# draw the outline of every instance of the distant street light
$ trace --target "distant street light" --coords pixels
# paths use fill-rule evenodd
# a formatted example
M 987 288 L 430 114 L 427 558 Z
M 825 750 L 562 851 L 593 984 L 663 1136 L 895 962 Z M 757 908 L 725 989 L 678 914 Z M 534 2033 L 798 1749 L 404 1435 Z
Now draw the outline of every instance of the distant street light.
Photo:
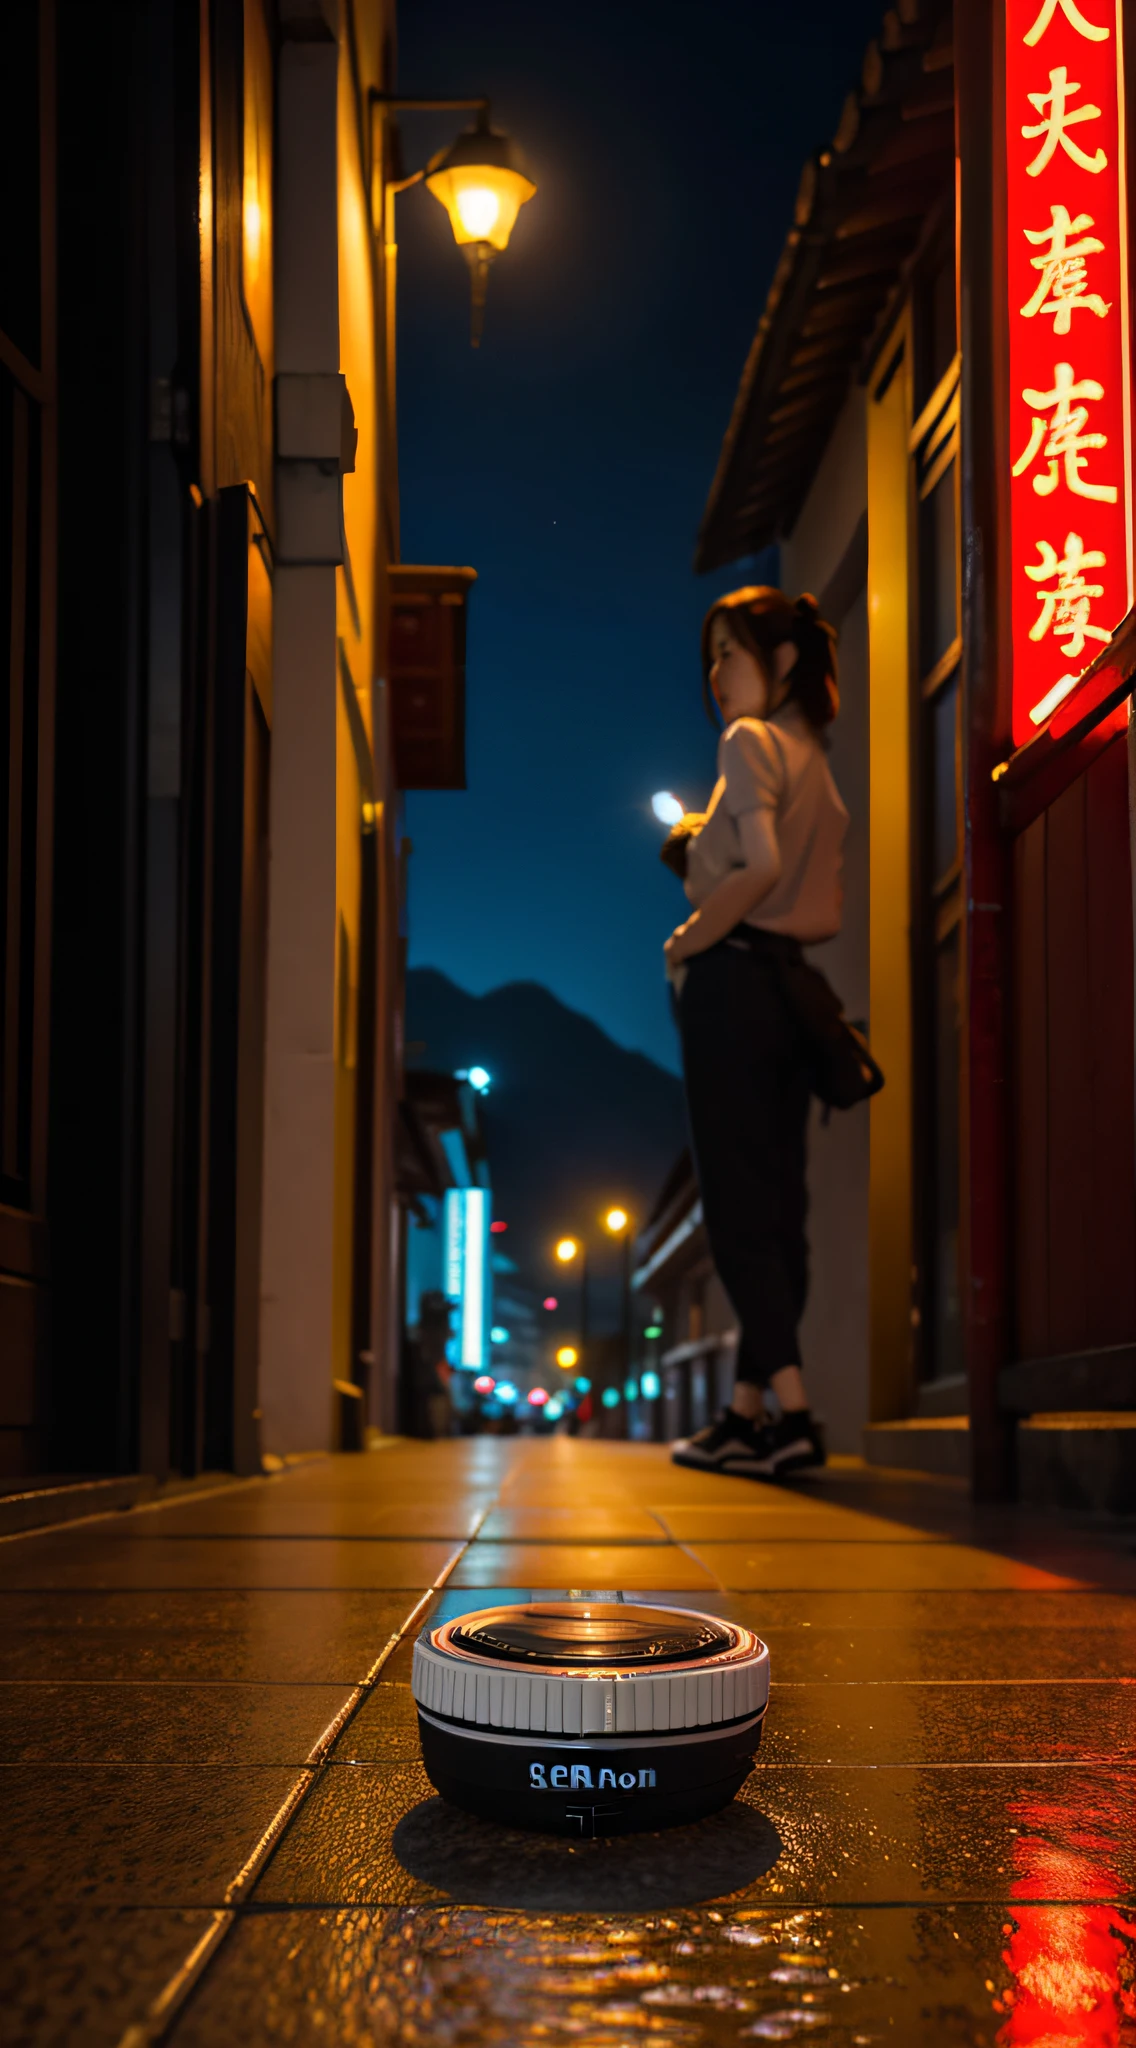
M 567 1267 L 580 1256 L 579 1361 L 587 1364 L 588 1326 L 588 1258 L 587 1245 L 571 1236 L 565 1236 L 556 1244 L 555 1252 L 557 1260 Z M 574 1351 L 573 1364 L 577 1363 L 577 1355 Z
M 632 1363 L 631 1316 L 631 1269 L 632 1231 L 630 1214 L 617 1204 L 609 1210 L 604 1218 L 605 1226 L 611 1235 L 622 1239 L 621 1273 L 621 1347 L 624 1374 L 630 1375 Z
M 566 1371 L 574 1368 L 579 1361 L 579 1354 L 577 1349 L 570 1345 L 564 1345 L 559 1348 L 555 1354 L 557 1366 Z
M 657 820 L 671 828 L 681 822 L 685 814 L 681 801 L 671 792 L 663 791 L 655 794 L 651 800 L 652 809 Z

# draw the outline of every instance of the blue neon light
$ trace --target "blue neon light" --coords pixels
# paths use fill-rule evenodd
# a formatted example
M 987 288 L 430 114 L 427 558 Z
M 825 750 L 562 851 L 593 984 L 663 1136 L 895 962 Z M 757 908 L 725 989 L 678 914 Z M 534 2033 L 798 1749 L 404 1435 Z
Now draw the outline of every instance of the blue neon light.
M 448 1190 L 445 1197 L 443 1267 L 445 1291 L 448 1299 L 458 1306 L 457 1329 L 451 1345 L 451 1363 L 480 1373 L 486 1364 L 489 1305 L 489 1243 L 490 1195 L 482 1188 L 456 1188 Z

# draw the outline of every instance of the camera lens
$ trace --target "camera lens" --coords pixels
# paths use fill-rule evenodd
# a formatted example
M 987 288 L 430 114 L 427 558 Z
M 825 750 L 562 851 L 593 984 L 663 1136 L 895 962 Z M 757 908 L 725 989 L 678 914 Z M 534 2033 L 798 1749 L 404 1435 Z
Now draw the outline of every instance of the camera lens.
M 654 1829 L 698 1819 L 730 1801 L 746 1778 L 759 1742 L 769 1689 L 769 1652 L 754 1634 L 740 1625 L 694 1611 L 618 1602 L 538 1602 L 482 1610 L 423 1631 L 415 1647 L 412 1682 L 427 1773 L 438 1792 L 456 1806 L 503 1823 L 580 1836 Z

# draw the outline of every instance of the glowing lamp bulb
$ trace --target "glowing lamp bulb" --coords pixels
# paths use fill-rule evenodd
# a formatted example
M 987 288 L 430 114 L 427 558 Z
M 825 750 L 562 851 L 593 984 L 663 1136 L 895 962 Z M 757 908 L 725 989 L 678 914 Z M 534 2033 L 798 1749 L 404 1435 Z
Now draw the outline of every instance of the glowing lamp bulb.
M 563 1263 L 569 1263 L 576 1257 L 579 1248 L 577 1242 L 571 1238 L 564 1238 L 556 1245 L 556 1258 Z
M 614 1234 L 621 1233 L 627 1226 L 629 1219 L 626 1211 L 618 1207 L 614 1207 L 606 1214 L 605 1221 L 607 1229 Z
M 500 217 L 501 205 L 499 195 L 486 186 L 467 186 L 455 192 L 453 203 L 466 236 L 471 240 L 478 241 L 488 240 Z
M 652 811 L 658 820 L 669 827 L 680 823 L 685 814 L 681 801 L 669 790 L 655 793 L 651 800 Z
M 559 1348 L 556 1353 L 556 1364 L 563 1370 L 570 1370 L 578 1363 L 579 1355 L 577 1349 L 569 1344 Z
M 479 1093 L 486 1093 L 490 1087 L 491 1077 L 488 1071 L 481 1065 L 470 1067 L 467 1077 L 471 1086 Z
M 550 1295 L 543 1300 L 543 1308 L 548 1312 L 554 1312 L 558 1307 L 558 1299 Z

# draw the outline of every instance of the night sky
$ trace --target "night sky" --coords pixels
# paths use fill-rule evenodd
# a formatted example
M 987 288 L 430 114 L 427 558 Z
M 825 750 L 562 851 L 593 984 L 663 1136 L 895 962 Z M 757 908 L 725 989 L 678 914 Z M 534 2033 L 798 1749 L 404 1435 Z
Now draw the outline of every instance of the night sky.
M 662 976 L 661 943 L 685 910 L 678 883 L 661 868 L 650 794 L 666 787 L 699 806 L 713 781 L 714 737 L 700 708 L 697 640 L 700 617 L 718 592 L 753 577 L 753 564 L 698 580 L 690 570 L 694 541 L 747 350 L 783 243 L 804 157 L 829 140 L 883 10 L 878 0 L 705 0 L 701 6 L 662 0 L 403 0 L 398 89 L 430 97 L 490 93 L 494 120 L 521 145 L 538 188 L 491 275 L 483 347 L 469 348 L 468 274 L 442 209 L 421 186 L 399 197 L 399 401 L 403 560 L 474 565 L 479 575 L 470 606 L 468 793 L 411 795 L 411 963 L 438 967 L 475 994 L 517 979 L 538 979 L 625 1045 L 677 1065 Z M 403 116 L 407 170 L 453 137 L 465 116 Z

